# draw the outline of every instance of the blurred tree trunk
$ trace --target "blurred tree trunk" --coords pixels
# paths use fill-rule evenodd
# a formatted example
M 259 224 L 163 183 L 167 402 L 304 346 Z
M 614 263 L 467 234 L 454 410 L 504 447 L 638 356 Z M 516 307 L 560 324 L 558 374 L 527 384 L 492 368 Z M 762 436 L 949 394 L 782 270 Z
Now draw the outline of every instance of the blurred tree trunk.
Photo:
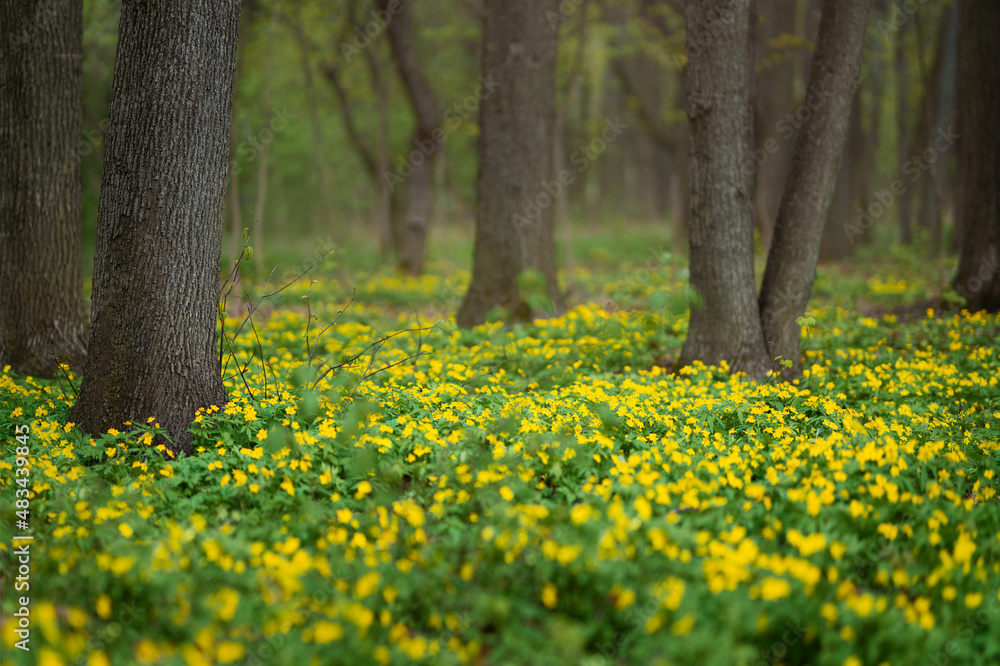
M 800 0 L 802 13 L 802 36 L 815 46 L 821 15 L 822 0 Z M 804 97 L 804 90 L 806 86 L 814 49 L 804 48 L 801 52 L 797 65 L 797 72 L 794 85 L 794 97 L 798 99 Z
M 262 148 L 258 156 L 257 187 L 254 211 L 254 256 L 257 275 L 263 275 L 264 268 L 263 259 L 264 242 L 263 233 L 263 223 L 268 184 L 268 161 L 270 141 L 262 142 Z M 263 96 L 261 108 L 263 112 L 262 117 L 265 121 L 273 115 L 273 109 L 271 97 L 271 90 L 273 74 L 273 63 L 274 41 L 279 15 L 279 9 L 277 4 L 273 7 L 267 34 L 267 38 Z
M 795 34 L 796 0 L 760 0 L 759 13 L 763 20 L 762 41 L 758 59 L 760 71 L 757 77 L 757 88 L 754 119 L 755 179 L 755 227 L 761 231 L 761 238 L 765 251 L 769 247 L 790 157 L 790 143 L 792 139 L 777 132 L 781 119 L 792 110 L 793 85 L 795 76 L 795 60 L 789 45 L 781 40 L 781 36 Z M 777 141 L 778 149 L 772 153 L 766 146 L 775 146 L 769 140 Z
M 873 241 L 874 226 L 859 234 L 849 233 L 844 227 L 858 226 L 859 210 L 868 206 L 873 193 L 871 187 L 865 185 L 865 164 L 868 153 L 867 139 L 862 126 L 862 109 L 860 89 L 853 96 L 848 112 L 848 129 L 841 156 L 831 206 L 823 229 L 820 247 L 820 260 L 825 261 L 838 261 L 849 255 L 854 241 L 866 243 Z M 882 223 L 880 218 L 875 224 Z
M 963 0 L 959 6 L 959 36 L 958 40 L 959 100 L 963 138 L 961 170 L 963 177 L 962 207 L 960 211 L 963 233 L 959 268 L 953 284 L 956 290 L 969 301 L 969 310 L 1000 311 L 1000 128 L 996 120 L 1000 111 L 1000 77 L 996 68 L 1000 59 L 1000 14 L 990 0 Z
M 913 156 L 920 156 L 921 161 L 927 168 L 919 184 L 920 204 L 918 208 L 918 220 L 920 227 L 929 230 L 931 245 L 934 252 L 943 247 L 943 193 L 941 188 L 938 161 L 947 157 L 936 149 L 934 161 L 927 160 L 922 156 L 927 149 L 932 146 L 938 129 L 942 84 L 942 74 L 947 40 L 948 26 L 951 14 L 945 10 L 940 18 L 934 44 L 932 67 L 928 71 L 922 55 L 918 58 L 919 69 L 923 90 L 923 94 L 917 133 L 914 138 Z M 918 43 L 922 45 L 926 43 L 923 21 L 919 12 L 914 15 L 914 22 Z
M 957 87 L 958 13 L 957 3 L 953 3 L 947 10 L 949 16 L 941 76 L 942 87 L 938 112 L 939 124 L 951 123 L 953 127 L 957 118 L 957 109 L 958 105 L 956 91 Z M 942 243 L 942 250 L 956 255 L 960 246 L 957 219 L 957 193 L 960 188 L 958 173 L 959 154 L 961 142 L 959 139 L 938 163 L 943 200 L 943 217 L 951 222 L 951 232 L 946 245 Z
M 169 4 L 128 1 L 123 2 L 114 72 L 99 210 L 93 288 L 93 329 L 80 394 L 69 416 L 85 432 L 95 434 L 154 416 L 172 439 L 172 451 L 191 451 L 189 427 L 197 408 L 226 404 L 228 398 L 222 381 L 216 329 L 218 309 L 222 218 L 240 10 L 239 0 L 178 0 Z M 170 75 L 149 76 L 152 71 Z
M 243 169 L 238 147 L 238 130 L 235 122 L 230 121 L 228 154 L 229 158 L 227 200 L 224 210 L 229 219 L 230 236 L 229 259 L 234 267 L 243 250 L 242 233 L 243 229 L 242 218 L 243 214 L 239 175 Z M 234 98 L 238 88 L 242 73 L 246 50 L 240 49 L 237 55 L 236 69 L 234 77 Z M 241 10 L 238 43 L 246 44 L 247 26 L 249 22 L 249 13 Z M 234 317 L 239 309 L 239 298 L 235 298 L 226 306 Z M 241 5 L 247 2 L 242 0 Z
M 323 144 L 323 135 L 312 65 L 312 48 L 305 30 L 301 16 L 301 8 L 300 4 L 295 4 L 293 29 L 300 52 L 306 98 L 314 144 L 314 154 L 324 223 L 336 228 L 334 209 L 330 196 L 328 175 Z
M 579 95 L 581 85 L 581 72 L 586 41 L 586 18 L 584 14 L 577 18 L 576 44 L 567 75 L 567 86 L 562 96 L 562 105 L 557 109 L 554 130 L 553 152 L 554 168 L 556 175 L 562 174 L 566 167 L 565 135 L 569 110 Z M 557 225 L 562 235 L 564 268 L 567 274 L 567 279 L 572 281 L 573 262 L 572 229 L 569 210 L 569 186 L 561 188 L 557 196 Z
M 378 167 L 374 173 L 369 174 L 376 184 L 377 201 L 376 212 L 376 225 L 379 230 L 380 246 L 383 261 L 387 264 L 391 262 L 395 249 L 393 234 L 392 199 L 392 192 L 385 176 L 390 170 L 388 120 L 389 106 L 389 91 L 378 56 L 369 48 L 366 54 L 372 76 L 372 82 L 377 100 L 378 125 L 377 142 L 377 155 Z
M 397 4 L 399 0 L 377 0 L 377 7 L 388 14 L 391 5 L 400 7 L 388 22 L 387 30 L 395 64 L 416 119 L 416 128 L 410 143 L 411 151 L 406 159 L 412 171 L 406 179 L 406 203 L 405 214 L 397 218 L 394 236 L 399 268 L 414 276 L 423 272 L 425 243 L 430 223 L 434 160 L 443 139 L 442 119 L 443 113 L 419 63 L 413 42 L 414 32 L 412 17 L 412 3 Z
M 82 9 L 79 0 L 55 4 L 39 0 L 3 0 L 0 4 L 0 283 L 0 368 L 8 364 L 20 375 L 51 376 L 57 371 L 57 363 L 80 364 L 86 353 L 86 320 L 82 296 L 81 265 L 81 155 L 79 150 L 82 131 Z
M 770 357 L 791 360 L 794 364 L 792 374 L 797 374 L 801 363 L 799 347 L 801 328 L 795 320 L 804 314 L 812 291 L 822 235 L 833 196 L 856 89 L 858 85 L 867 14 L 871 0 L 857 0 L 847 3 L 840 0 L 824 0 L 822 17 L 810 71 L 807 98 L 817 98 L 819 102 L 813 114 L 804 122 L 794 148 L 788 181 L 783 195 L 760 294 L 760 316 Z
M 511 319 L 525 321 L 542 314 L 544 297 L 557 309 L 561 307 L 556 278 L 553 213 L 556 178 L 553 167 L 556 77 L 557 31 L 551 29 L 545 15 L 558 9 L 556 0 L 486 0 L 483 11 L 482 77 L 497 89 L 482 100 L 480 108 L 480 161 L 477 186 L 476 230 L 471 284 L 457 314 L 458 325 L 468 327 L 483 323 L 493 308 L 503 307 Z M 536 279 L 526 279 L 525 271 L 531 271 Z
M 376 98 L 378 112 L 376 149 L 370 148 L 361 134 L 355 122 L 350 99 L 342 80 L 339 60 L 323 62 L 321 71 L 333 90 L 340 112 L 342 126 L 349 142 L 377 193 L 377 205 L 375 209 L 376 225 L 380 233 L 380 249 L 386 262 L 391 261 L 390 257 L 395 250 L 393 235 L 393 221 L 400 207 L 400 197 L 391 186 L 384 174 L 390 173 L 388 135 L 388 118 L 389 92 L 377 48 L 377 40 L 363 50 L 368 67 L 373 94 Z M 346 43 L 353 28 L 358 25 L 359 20 L 355 15 L 359 3 L 351 1 L 348 5 L 348 15 L 337 41 L 340 45 Z M 348 64 L 353 58 L 353 51 L 344 61 Z
M 896 34 L 896 49 L 895 53 L 897 100 L 897 116 L 899 179 L 904 179 L 904 170 L 910 157 L 909 148 L 909 121 L 908 88 L 909 82 L 906 52 L 906 34 L 907 20 L 899 29 Z M 913 239 L 912 221 L 913 217 L 913 191 L 912 187 L 905 187 L 899 197 L 898 210 L 901 242 L 905 245 L 911 244 Z
M 605 92 L 604 72 L 599 70 L 590 63 L 584 63 L 588 68 L 584 75 L 585 91 L 582 107 L 583 132 L 585 140 L 584 145 L 590 142 L 595 133 L 599 133 L 599 128 L 604 116 Z M 592 229 L 598 228 L 601 222 L 602 206 L 601 160 L 594 160 L 588 162 L 582 174 L 584 207 L 588 226 Z
M 751 91 L 754 57 L 750 23 L 757 20 L 755 1 L 698 0 L 687 3 L 687 112 L 690 128 L 690 210 L 689 233 L 690 284 L 699 294 L 701 303 L 692 304 L 689 329 L 678 363 L 678 368 L 699 361 L 712 365 L 727 361 L 732 372 L 746 372 L 750 377 L 763 378 L 770 366 L 762 333 L 755 291 L 753 256 L 753 234 L 752 120 Z
M 230 240 L 229 258 L 234 267 L 243 248 L 241 241 L 242 237 L 242 203 L 239 182 L 239 172 L 241 168 L 235 158 L 231 164 L 234 168 L 229 169 L 229 183 L 227 195 L 227 202 L 225 208 L 229 215 Z M 235 123 L 231 123 L 228 145 L 228 155 L 237 156 L 237 147 Z M 234 300 L 227 309 L 235 308 L 237 304 Z

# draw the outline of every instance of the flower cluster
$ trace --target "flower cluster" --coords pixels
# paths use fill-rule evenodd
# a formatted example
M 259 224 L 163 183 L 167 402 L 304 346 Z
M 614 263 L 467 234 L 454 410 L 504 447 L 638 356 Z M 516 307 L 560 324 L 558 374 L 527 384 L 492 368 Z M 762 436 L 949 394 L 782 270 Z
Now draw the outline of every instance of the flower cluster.
M 1000 397 L 996 316 L 929 313 L 910 324 L 823 304 L 808 334 L 803 376 L 795 382 L 750 383 L 719 368 L 696 365 L 671 375 L 669 359 L 678 351 L 687 321 L 669 309 L 626 312 L 583 303 L 561 316 L 513 327 L 490 324 L 464 332 L 428 307 L 407 313 L 378 294 L 437 290 L 444 280 L 393 278 L 366 288 L 333 328 L 319 336 L 303 307 L 283 306 L 234 341 L 235 357 L 227 366 L 228 405 L 200 410 L 192 427 L 196 455 L 174 458 L 156 446 L 156 420 L 87 438 L 65 421 L 70 400 L 57 383 L 0 374 L 0 432 L 30 423 L 33 527 L 33 651 L 27 664 L 178 663 L 577 663 L 590 657 L 625 663 L 911 664 L 959 654 L 962 663 L 985 663 L 1000 650 Z M 13 520 L 14 439 L 0 444 L 4 525 Z M 310 287 L 310 314 L 331 319 L 344 307 L 333 284 Z M 3 599 L 0 643 L 18 661 L 12 598 Z M 15 566 L 5 557 L 2 581 L 10 586 Z M 410 331 L 373 346 L 386 333 Z

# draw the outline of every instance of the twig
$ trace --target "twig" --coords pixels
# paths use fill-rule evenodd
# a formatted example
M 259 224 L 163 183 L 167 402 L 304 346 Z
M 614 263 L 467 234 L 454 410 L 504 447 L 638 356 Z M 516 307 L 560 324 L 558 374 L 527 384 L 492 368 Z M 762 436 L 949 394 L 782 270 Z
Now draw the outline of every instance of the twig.
M 768 343 L 769 357 L 772 363 L 773 370 L 772 375 L 768 380 L 769 382 L 776 377 L 780 378 L 783 373 L 777 369 L 777 365 L 775 363 L 772 346 L 770 340 Z
M 52 351 L 50 349 L 49 354 L 56 363 L 57 369 L 64 374 L 69 385 L 74 394 L 74 398 L 78 398 L 79 396 L 68 375 Z M 66 398 L 66 394 L 62 384 L 62 378 L 57 375 L 60 387 L 60 389 L 64 399 Z
M 357 354 L 335 365 L 323 364 L 328 369 L 313 382 L 312 388 L 315 388 L 330 372 L 351 364 L 356 360 L 364 355 L 373 348 L 381 345 L 388 340 L 403 334 L 421 330 L 419 327 L 416 329 L 407 329 L 390 334 L 370 343 L 366 348 Z M 413 357 L 409 357 L 403 361 L 408 360 Z
M 251 314 L 247 314 L 250 321 L 251 327 L 257 342 L 257 346 L 260 353 L 262 370 L 264 382 L 264 390 L 263 394 L 265 399 L 267 398 L 267 370 L 265 366 L 264 354 L 261 342 L 254 323 Z M 249 302 L 249 295 L 245 293 Z
M 473 382 L 477 381 L 483 377 L 492 374 L 495 369 L 496 369 L 504 363 L 512 359 L 510 358 L 512 357 L 506 356 L 501 360 L 492 366 L 485 372 L 465 382 L 461 385 L 463 389 L 469 384 Z

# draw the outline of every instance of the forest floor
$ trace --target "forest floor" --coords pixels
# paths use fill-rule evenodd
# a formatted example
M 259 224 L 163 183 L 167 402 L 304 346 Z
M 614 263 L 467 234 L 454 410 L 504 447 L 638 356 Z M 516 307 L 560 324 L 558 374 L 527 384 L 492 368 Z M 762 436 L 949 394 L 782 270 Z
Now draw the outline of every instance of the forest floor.
M 30 592 L 15 592 L 18 562 L 4 536 L 0 641 L 4 664 L 539 664 L 813 664 L 830 665 L 995 664 L 1000 657 L 1000 317 L 964 312 L 941 291 L 939 275 L 903 253 L 820 268 L 810 312 L 817 322 L 804 331 L 805 372 L 794 382 L 750 383 L 705 366 L 669 374 L 686 332 L 685 271 L 655 240 L 640 235 L 581 244 L 575 271 L 561 277 L 571 296 L 566 313 L 526 324 L 457 329 L 452 320 L 469 274 L 437 257 L 420 278 L 362 273 L 344 257 L 320 262 L 313 283 L 299 281 L 268 302 L 236 337 L 225 370 L 231 403 L 199 414 L 193 427 L 198 454 L 171 461 L 151 446 L 156 421 L 88 439 L 65 422 L 77 377 L 50 382 L 0 373 L 0 486 L 4 534 L 18 518 L 15 426 L 30 425 Z M 15 648 L 19 594 L 30 594 L 31 653 Z M 249 278 L 242 286 L 252 298 L 263 281 Z M 230 335 L 243 319 L 228 318 Z

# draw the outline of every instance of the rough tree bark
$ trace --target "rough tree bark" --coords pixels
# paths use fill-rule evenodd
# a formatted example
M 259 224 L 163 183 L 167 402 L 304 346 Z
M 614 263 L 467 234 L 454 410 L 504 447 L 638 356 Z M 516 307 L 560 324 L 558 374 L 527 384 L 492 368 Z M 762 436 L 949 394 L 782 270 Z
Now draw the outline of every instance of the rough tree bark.
M 82 297 L 81 262 L 81 157 L 78 150 L 82 129 L 82 9 L 80 1 L 55 3 L 40 0 L 3 0 L 0 4 L 0 285 L 0 368 L 8 364 L 20 375 L 50 376 L 57 371 L 57 362 L 80 365 L 86 353 L 86 321 Z
M 457 314 L 457 323 L 464 328 L 483 323 L 493 307 L 502 306 L 512 320 L 528 320 L 539 314 L 517 282 L 524 271 L 535 270 L 544 280 L 544 293 L 558 309 L 560 301 L 556 279 L 553 218 L 553 198 L 560 183 L 553 169 L 553 149 L 555 114 L 557 32 L 548 24 L 547 12 L 557 10 L 557 0 L 487 0 L 483 10 L 482 77 L 497 89 L 482 100 L 480 111 L 480 160 L 477 187 L 476 231 L 471 284 Z
M 698 0 L 687 3 L 687 40 L 688 62 L 686 78 L 691 160 L 689 173 L 690 191 L 689 241 L 690 283 L 700 296 L 701 303 L 691 306 L 689 331 L 678 362 L 678 368 L 699 360 L 711 366 L 726 361 L 733 372 L 744 372 L 753 377 L 763 377 L 770 366 L 762 335 L 755 291 L 753 259 L 753 209 L 751 87 L 753 48 L 750 19 L 757 17 L 754 1 Z
M 859 81 L 862 49 L 870 0 L 824 0 L 816 48 L 811 64 L 806 97 L 816 99 L 813 114 L 804 122 L 795 145 L 785 191 L 781 202 L 760 296 L 760 316 L 769 353 L 772 358 L 780 357 L 794 362 L 793 375 L 801 363 L 799 347 L 801 329 L 795 320 L 804 314 L 812 289 L 823 230 L 836 183 L 843 148 L 848 128 L 854 94 Z
M 958 41 L 959 105 L 962 131 L 961 170 L 963 177 L 963 189 L 959 211 L 963 231 L 959 268 L 953 284 L 956 290 L 968 300 L 970 310 L 1000 311 L 1000 129 L 995 122 L 1000 109 L 1000 79 L 996 67 L 1000 59 L 1000 14 L 990 0 L 963 0 L 959 6 L 959 37 Z
M 155 417 L 172 439 L 172 451 L 191 451 L 189 427 L 196 408 L 226 403 L 216 339 L 223 203 L 240 8 L 239 0 L 177 0 L 168 4 L 124 0 L 121 13 L 99 210 L 93 293 L 93 330 L 80 395 L 69 416 L 85 432 L 94 433 Z
M 425 159 L 409 160 L 413 171 L 406 180 L 406 202 L 405 215 L 394 221 L 394 243 L 396 247 L 399 269 L 416 276 L 423 272 L 425 242 L 430 222 L 432 197 L 433 166 L 439 146 L 435 132 L 441 130 L 443 112 L 421 69 L 413 43 L 412 3 L 403 3 L 395 14 L 389 19 L 387 30 L 394 61 L 416 119 L 416 127 L 411 142 L 411 155 L 424 155 Z M 396 5 L 399 0 L 377 0 L 377 7 L 388 14 L 392 5 Z

